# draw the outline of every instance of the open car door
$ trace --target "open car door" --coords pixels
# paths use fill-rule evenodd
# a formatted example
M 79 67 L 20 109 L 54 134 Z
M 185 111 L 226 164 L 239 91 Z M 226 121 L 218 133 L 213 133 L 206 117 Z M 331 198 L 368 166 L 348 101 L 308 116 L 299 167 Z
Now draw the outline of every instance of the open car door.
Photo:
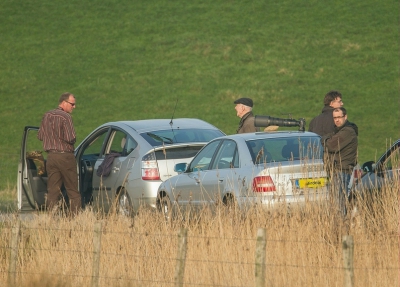
M 40 209 L 44 207 L 47 190 L 47 175 L 45 165 L 47 155 L 43 150 L 42 143 L 36 136 L 40 127 L 26 126 L 22 137 L 20 157 L 18 167 L 17 191 L 18 195 L 18 211 L 28 211 Z

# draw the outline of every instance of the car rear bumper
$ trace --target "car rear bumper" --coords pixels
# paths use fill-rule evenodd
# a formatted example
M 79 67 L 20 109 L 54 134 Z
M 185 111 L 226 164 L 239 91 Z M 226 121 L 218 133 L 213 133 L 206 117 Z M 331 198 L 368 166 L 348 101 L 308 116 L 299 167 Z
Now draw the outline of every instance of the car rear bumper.
M 238 204 L 241 209 L 246 209 L 251 206 L 258 205 L 267 208 L 273 208 L 284 205 L 296 206 L 297 205 L 301 206 L 307 203 L 315 202 L 315 203 L 328 201 L 328 193 L 326 189 L 318 191 L 318 193 L 314 192 L 308 194 L 294 195 L 281 195 L 281 196 L 274 194 L 265 195 L 249 196 L 237 197 L 236 199 Z

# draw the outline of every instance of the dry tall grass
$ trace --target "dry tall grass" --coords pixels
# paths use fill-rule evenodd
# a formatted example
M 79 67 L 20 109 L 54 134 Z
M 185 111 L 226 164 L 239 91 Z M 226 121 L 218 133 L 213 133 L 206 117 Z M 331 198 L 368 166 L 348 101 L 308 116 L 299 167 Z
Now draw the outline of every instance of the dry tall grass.
M 3 189 L 5 190 L 0 190 L 0 213 L 5 212 L 14 212 L 16 209 L 17 190 L 16 186 L 13 186 L 9 183 L 7 183 L 7 188 Z
M 177 234 L 181 228 L 188 228 L 188 247 L 184 282 L 186 286 L 254 286 L 254 264 L 257 228 L 265 228 L 267 233 L 266 286 L 343 286 L 342 236 L 348 234 L 354 237 L 355 286 L 399 286 L 399 215 L 398 186 L 377 196 L 373 204 L 360 203 L 357 217 L 342 219 L 332 206 L 308 204 L 301 210 L 292 210 L 288 213 L 285 208 L 269 211 L 254 207 L 244 213 L 219 209 L 215 213 L 205 209 L 189 220 L 172 219 L 168 222 L 158 213 L 144 209 L 132 219 L 111 215 L 105 218 L 87 210 L 72 220 L 38 213 L 33 220 L 25 220 L 21 224 L 16 282 L 16 286 L 89 286 L 92 280 L 94 223 L 101 220 L 103 228 L 101 240 L 100 275 L 100 286 L 173 286 L 178 244 Z M 7 286 L 11 230 L 18 218 L 2 223 L 0 239 L 1 250 L 0 285 Z

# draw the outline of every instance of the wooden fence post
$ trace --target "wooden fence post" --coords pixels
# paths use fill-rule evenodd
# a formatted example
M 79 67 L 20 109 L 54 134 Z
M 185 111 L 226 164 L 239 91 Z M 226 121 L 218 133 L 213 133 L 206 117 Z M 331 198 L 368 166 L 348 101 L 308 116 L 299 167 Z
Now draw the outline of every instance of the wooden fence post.
M 182 287 L 183 285 L 186 256 L 187 246 L 187 229 L 182 228 L 178 236 L 178 243 L 177 260 L 175 272 L 175 279 L 174 277 L 176 287 Z
M 16 267 L 18 256 L 18 243 L 20 227 L 20 221 L 17 221 L 15 226 L 12 228 L 12 232 L 10 246 L 10 260 L 9 264 L 8 281 L 8 286 L 12 287 L 13 286 L 17 286 L 15 285 L 16 281 Z
M 257 232 L 256 250 L 255 259 L 255 286 L 258 287 L 264 287 L 265 285 L 265 274 L 266 252 L 266 230 L 262 228 L 259 228 Z
M 342 247 L 343 251 L 344 273 L 344 286 L 347 287 L 353 287 L 354 285 L 354 267 L 353 263 L 354 255 L 354 246 L 353 237 L 349 235 L 345 235 L 347 236 L 343 236 Z
M 101 222 L 96 222 L 94 225 L 93 249 L 93 257 L 92 278 L 92 282 L 91 286 L 94 287 L 98 287 L 99 285 L 99 278 L 100 262 L 101 244 L 102 224 Z

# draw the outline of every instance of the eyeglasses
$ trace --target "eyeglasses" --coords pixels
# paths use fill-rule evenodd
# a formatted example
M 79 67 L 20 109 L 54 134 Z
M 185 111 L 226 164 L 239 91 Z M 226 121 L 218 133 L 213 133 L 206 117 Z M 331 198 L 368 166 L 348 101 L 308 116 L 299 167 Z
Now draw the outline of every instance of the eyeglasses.
M 76 104 L 74 103 L 68 102 L 70 101 L 64 101 L 66 102 L 70 104 L 70 105 L 74 107 Z
M 333 117 L 334 120 L 339 119 L 345 117 L 344 115 L 342 116 Z

